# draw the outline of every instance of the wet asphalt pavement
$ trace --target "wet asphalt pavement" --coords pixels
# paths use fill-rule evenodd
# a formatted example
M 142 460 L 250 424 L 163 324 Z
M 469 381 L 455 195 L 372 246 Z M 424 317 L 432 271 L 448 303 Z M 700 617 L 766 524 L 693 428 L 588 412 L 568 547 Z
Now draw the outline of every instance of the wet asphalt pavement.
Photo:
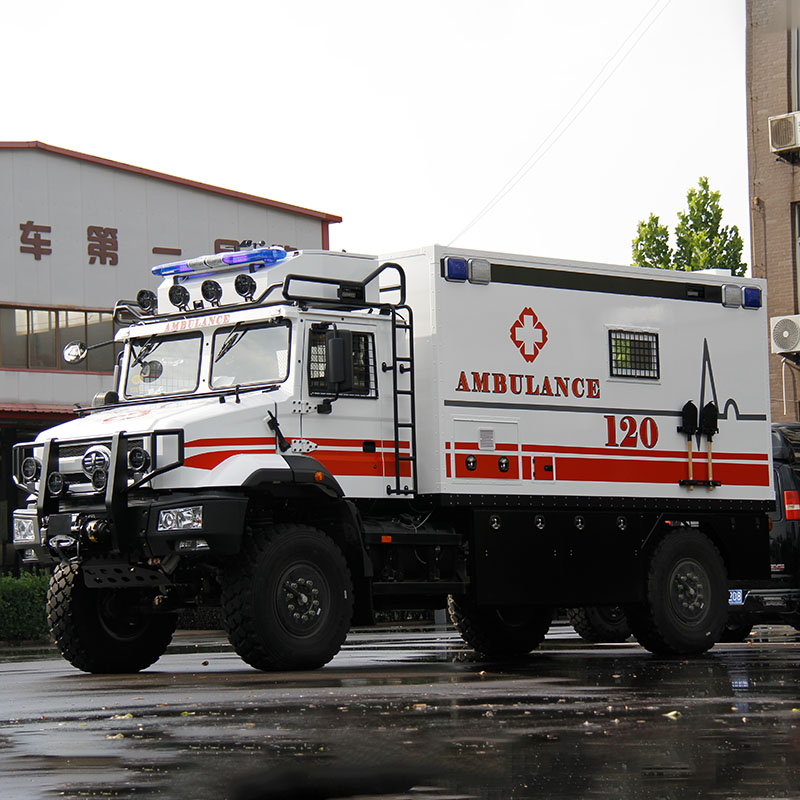
M 49 648 L 7 648 L 0 653 L 0 787 L 5 798 L 170 798 L 232 800 L 368 796 L 392 800 L 451 800 L 466 798 L 800 798 L 800 635 L 789 627 L 758 628 L 752 642 L 716 646 L 708 655 L 687 661 L 656 658 L 634 644 L 586 645 L 566 626 L 554 626 L 543 647 L 522 663 L 478 662 L 451 629 L 353 631 L 341 653 L 325 669 L 303 673 L 260 673 L 243 664 L 219 633 L 181 632 L 163 658 L 144 673 L 120 676 L 89 676 L 73 669 Z

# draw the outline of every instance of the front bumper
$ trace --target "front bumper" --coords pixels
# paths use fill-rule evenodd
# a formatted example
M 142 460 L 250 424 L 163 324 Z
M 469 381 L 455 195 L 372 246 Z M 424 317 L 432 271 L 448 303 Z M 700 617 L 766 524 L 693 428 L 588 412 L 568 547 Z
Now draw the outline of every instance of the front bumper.
M 159 496 L 132 498 L 116 519 L 94 508 L 73 509 L 68 512 L 44 514 L 34 505 L 14 511 L 13 545 L 26 563 L 50 564 L 66 560 L 96 558 L 123 560 L 127 563 L 157 562 L 172 554 L 182 555 L 206 553 L 210 555 L 228 555 L 237 553 L 240 549 L 247 504 L 246 496 L 230 492 L 218 491 L 199 494 L 178 493 Z M 181 519 L 181 509 L 200 509 L 190 520 L 191 524 L 168 527 L 169 520 Z

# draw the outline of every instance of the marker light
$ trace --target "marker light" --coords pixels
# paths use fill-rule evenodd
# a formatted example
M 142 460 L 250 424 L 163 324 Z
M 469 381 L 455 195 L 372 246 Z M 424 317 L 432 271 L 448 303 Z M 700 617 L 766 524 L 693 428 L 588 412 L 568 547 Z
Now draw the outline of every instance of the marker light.
M 140 308 L 146 313 L 151 313 L 155 311 L 157 304 L 157 297 L 153 291 L 146 289 L 141 289 L 137 294 L 136 301 Z
M 745 287 L 744 289 L 742 306 L 745 308 L 758 309 L 762 307 L 762 293 L 760 288 L 756 287 Z
M 272 247 L 203 256 L 184 261 L 172 262 L 151 268 L 154 275 L 165 276 L 197 272 L 204 272 L 210 270 L 224 270 L 233 266 L 252 265 L 256 268 L 269 267 L 287 258 L 287 252 L 281 248 Z
M 202 283 L 201 290 L 202 296 L 206 301 L 210 302 L 212 306 L 219 306 L 222 295 L 222 287 L 216 280 L 206 280 Z
M 449 281 L 457 281 L 462 282 L 467 280 L 468 274 L 468 264 L 467 259 L 455 257 L 444 257 L 444 278 Z
M 249 274 L 240 274 L 235 277 L 234 286 L 235 291 L 247 301 L 253 300 L 254 295 L 257 287 L 254 279 Z
M 177 284 L 170 287 L 168 295 L 170 302 L 180 310 L 185 310 L 188 306 L 190 298 L 188 290 L 183 286 Z

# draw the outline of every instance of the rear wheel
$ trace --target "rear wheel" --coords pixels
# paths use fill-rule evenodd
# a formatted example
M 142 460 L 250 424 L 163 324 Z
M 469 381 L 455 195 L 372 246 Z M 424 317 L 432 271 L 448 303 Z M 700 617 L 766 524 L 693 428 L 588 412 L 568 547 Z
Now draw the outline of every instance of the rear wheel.
M 86 587 L 78 566 L 59 564 L 50 579 L 47 597 L 47 614 L 50 631 L 61 653 L 73 666 L 90 673 L 118 673 L 137 672 L 157 661 L 169 645 L 176 626 L 177 614 L 148 614 L 147 607 L 152 604 L 152 594 L 141 590 L 90 589 Z
M 631 629 L 622 606 L 588 606 L 579 608 L 570 608 L 566 609 L 568 619 L 580 637 L 589 642 L 595 643 L 608 642 L 625 642 L 631 635 Z
M 242 659 L 255 668 L 267 671 L 285 669 L 315 669 L 330 661 L 339 650 L 348 633 L 353 607 L 353 593 L 351 577 L 343 555 L 335 543 L 322 532 L 309 526 L 297 524 L 277 524 L 266 533 L 254 534 L 240 559 L 224 572 L 222 599 L 225 626 L 229 640 Z
M 708 537 L 698 531 L 685 529 L 666 535 L 653 551 L 649 564 L 644 603 L 624 606 L 634 637 L 646 648 L 655 653 L 669 655 L 685 655 L 701 653 L 711 648 L 722 636 L 728 613 L 726 572 L 720 553 Z
M 489 657 L 512 657 L 526 655 L 536 648 L 543 641 L 552 621 L 553 611 L 551 607 L 537 606 L 477 607 L 464 600 L 457 600 L 451 595 L 448 600 L 448 610 L 453 625 L 467 644 L 480 654 Z

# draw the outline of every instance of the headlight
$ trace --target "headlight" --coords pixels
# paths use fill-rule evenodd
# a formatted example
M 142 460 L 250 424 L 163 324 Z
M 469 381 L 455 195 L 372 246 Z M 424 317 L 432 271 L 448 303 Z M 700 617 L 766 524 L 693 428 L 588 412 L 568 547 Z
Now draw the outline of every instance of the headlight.
M 36 520 L 30 517 L 19 517 L 15 516 L 13 522 L 13 541 L 15 544 L 28 543 L 37 543 L 38 539 Z
M 202 529 L 202 506 L 192 506 L 180 508 L 161 510 L 159 513 L 158 525 L 157 527 L 159 531 L 173 531 Z

